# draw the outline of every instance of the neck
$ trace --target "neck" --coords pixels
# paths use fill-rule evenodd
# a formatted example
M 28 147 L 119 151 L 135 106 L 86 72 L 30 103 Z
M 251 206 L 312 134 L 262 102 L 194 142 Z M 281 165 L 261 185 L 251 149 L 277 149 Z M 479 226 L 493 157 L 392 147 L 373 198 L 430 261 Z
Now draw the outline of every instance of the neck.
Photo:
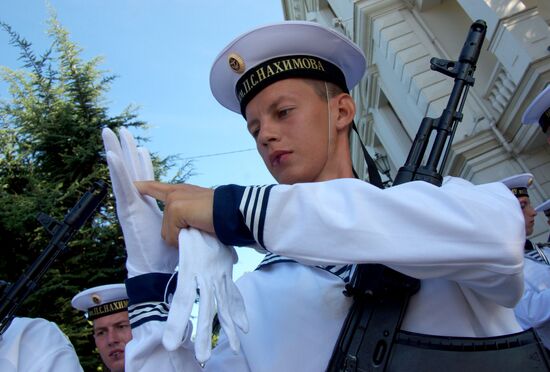
M 324 181 L 343 178 L 354 178 L 352 161 L 350 153 L 349 140 L 338 134 L 335 139 L 335 147 L 330 156 L 327 172 L 322 175 L 318 181 Z

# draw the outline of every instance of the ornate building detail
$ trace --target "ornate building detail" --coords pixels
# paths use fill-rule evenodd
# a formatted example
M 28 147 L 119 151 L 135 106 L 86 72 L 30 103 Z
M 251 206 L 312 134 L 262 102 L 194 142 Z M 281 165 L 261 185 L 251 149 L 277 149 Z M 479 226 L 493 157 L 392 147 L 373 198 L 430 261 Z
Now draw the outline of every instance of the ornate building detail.
M 497 120 L 504 111 L 509 103 L 516 90 L 516 85 L 501 64 L 498 63 L 493 73 L 493 77 L 487 92 L 487 99 L 497 114 Z

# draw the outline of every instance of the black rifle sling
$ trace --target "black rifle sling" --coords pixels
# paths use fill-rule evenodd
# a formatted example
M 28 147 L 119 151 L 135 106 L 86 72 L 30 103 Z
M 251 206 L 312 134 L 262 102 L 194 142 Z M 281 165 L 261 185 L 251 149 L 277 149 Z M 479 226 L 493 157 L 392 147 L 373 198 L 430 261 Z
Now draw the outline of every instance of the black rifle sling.
M 395 336 L 399 329 L 410 298 L 420 287 L 420 281 L 379 264 L 362 264 L 357 267 L 351 282 L 346 287 L 346 295 L 353 296 L 354 301 L 345 321 L 332 355 L 327 371 L 383 371 L 386 367 Z
M 369 183 L 379 188 L 384 188 L 378 169 L 375 162 L 367 151 L 365 146 L 360 135 L 357 127 L 354 121 L 352 121 L 352 128 L 355 132 L 359 141 L 365 160 L 367 164 L 367 170 L 369 181 Z M 354 174 L 356 178 L 359 178 L 355 171 L 354 169 Z

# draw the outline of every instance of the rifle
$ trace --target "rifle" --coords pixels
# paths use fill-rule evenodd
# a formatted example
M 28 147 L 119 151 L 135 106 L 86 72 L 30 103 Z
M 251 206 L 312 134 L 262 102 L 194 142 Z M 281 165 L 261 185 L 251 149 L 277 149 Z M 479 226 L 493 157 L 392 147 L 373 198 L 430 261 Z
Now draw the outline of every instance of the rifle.
M 34 290 L 37 287 L 38 283 L 60 253 L 66 249 L 69 242 L 72 237 L 94 213 L 106 195 L 107 191 L 107 185 L 102 181 L 98 179 L 93 185 L 81 198 L 66 215 L 61 223 L 57 221 L 53 218 L 41 212 L 36 216 L 39 221 L 52 236 L 51 240 L 39 256 L 34 262 L 19 278 L 19 279 L 6 290 L 0 301 L 0 338 L 9 326 L 16 312 L 23 302 Z
M 353 296 L 354 300 L 335 346 L 327 371 L 347 371 L 386 370 L 394 341 L 398 332 L 410 298 L 420 287 L 420 281 L 378 264 L 364 264 L 358 266 L 344 293 L 348 296 Z M 431 69 L 454 78 L 454 84 L 446 107 L 439 118 L 425 117 L 421 123 L 404 166 L 400 168 L 393 184 L 395 185 L 419 179 L 441 187 L 443 178 L 441 172 L 445 165 L 457 125 L 463 118 L 462 112 L 469 89 L 475 83 L 473 76 L 486 32 L 486 23 L 482 20 L 477 20 L 471 26 L 457 62 L 431 57 L 430 64 Z M 426 164 L 422 164 L 430 138 L 435 130 L 435 137 Z
M 393 184 L 396 185 L 415 180 L 422 180 L 441 187 L 442 174 L 457 126 L 463 117 L 462 112 L 470 86 L 475 85 L 473 76 L 486 32 L 486 23 L 482 20 L 478 20 L 471 25 L 468 35 L 461 52 L 458 61 L 453 61 L 436 58 L 430 60 L 431 69 L 454 78 L 454 85 L 445 109 L 439 118 L 425 117 L 422 121 L 411 148 L 404 166 L 399 169 Z M 431 134 L 435 130 L 436 136 L 426 164 L 421 166 Z M 445 148 L 443 160 L 439 161 Z

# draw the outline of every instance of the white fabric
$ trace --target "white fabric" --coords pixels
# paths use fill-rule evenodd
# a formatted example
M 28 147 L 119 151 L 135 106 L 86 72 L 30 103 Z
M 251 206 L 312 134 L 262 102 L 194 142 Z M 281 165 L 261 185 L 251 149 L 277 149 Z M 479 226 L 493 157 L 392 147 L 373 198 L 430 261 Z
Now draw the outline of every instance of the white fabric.
M 83 371 L 73 347 L 69 340 L 62 332 L 55 323 L 39 318 L 15 318 L 2 337 L 0 344 L 0 372 L 56 372 L 61 371 L 66 372 Z
M 342 179 L 320 183 L 273 187 L 270 196 L 264 232 L 264 242 L 267 249 L 273 253 L 292 258 L 309 265 L 323 265 L 349 263 L 380 263 L 408 275 L 421 279 L 442 279 L 456 282 L 472 291 L 485 300 L 512 308 L 522 295 L 523 246 L 525 241 L 524 220 L 517 198 L 500 182 L 475 186 L 465 180 L 447 177 L 442 187 L 437 187 L 425 182 L 412 182 L 383 190 L 356 179 Z
M 319 268 L 305 266 L 295 263 L 279 263 L 265 267 L 261 270 L 246 274 L 236 282 L 243 295 L 248 311 L 250 326 L 249 333 L 241 336 L 241 354 L 236 367 L 233 371 L 285 371 L 316 372 L 325 370 L 342 325 L 352 302 L 351 298 L 343 296 L 344 283 L 339 277 Z M 212 358 L 206 365 L 209 371 L 231 371 L 230 366 L 224 367 L 226 358 L 237 358 L 228 352 L 227 342 L 222 335 L 219 345 L 214 349 Z
M 541 339 L 546 348 L 550 348 L 550 266 L 542 262 L 526 259 L 524 271 L 525 279 L 525 290 L 522 298 L 515 308 L 515 312 L 520 325 L 525 329 L 534 328 Z M 544 248 L 545 255 L 550 259 L 550 248 Z
M 172 300 L 163 340 L 164 346 L 169 350 L 174 350 L 178 348 L 184 338 L 187 325 L 198 288 L 200 292 L 199 305 L 199 313 L 195 345 L 195 354 L 198 361 L 202 363 L 210 359 L 211 349 L 212 323 L 217 309 L 219 321 L 221 326 L 227 334 L 231 348 L 237 352 L 240 346 L 239 339 L 236 333 L 236 326 L 246 333 L 248 329 L 248 322 L 242 296 L 233 281 L 232 276 L 233 264 L 237 262 L 238 258 L 234 248 L 221 244 L 215 237 L 195 229 L 181 229 L 178 240 L 180 256 L 177 288 Z
M 153 166 L 148 151 L 143 148 L 138 149 L 134 139 L 128 130 L 124 128 L 120 128 L 120 142 L 115 134 L 108 127 L 102 131 L 103 140 L 115 198 L 117 215 L 122 228 L 128 256 L 126 263 L 129 278 L 134 276 L 151 272 L 172 273 L 177 265 L 178 254 L 177 250 L 168 246 L 161 237 L 162 214 L 154 198 L 147 196 L 142 196 L 133 185 L 133 181 L 139 181 L 154 180 Z
M 180 348 L 175 351 L 167 351 L 162 344 L 162 338 L 166 322 L 160 321 L 151 321 L 132 329 L 132 339 L 126 344 L 125 353 L 125 371 L 130 372 L 134 371 L 139 372 L 144 371 L 159 372 L 182 371 L 187 372 L 197 370 L 199 372 L 200 368 L 194 357 L 193 345 L 189 340 Z M 190 321 L 185 339 L 190 340 L 191 336 L 192 326 Z
M 272 189 L 268 205 L 264 241 L 267 249 L 310 265 L 370 262 L 383 263 L 405 273 L 422 279 L 421 290 L 411 299 L 402 328 L 409 331 L 439 335 L 480 337 L 507 334 L 521 331 L 512 308 L 521 296 L 523 289 L 523 266 L 524 222 L 517 198 L 501 183 L 477 186 L 459 179 L 446 179 L 441 189 L 418 181 L 381 191 L 361 181 L 344 180 L 289 186 L 277 186 Z M 318 268 L 292 263 L 277 263 L 243 276 L 237 283 L 245 302 L 249 321 L 249 334 L 239 332 L 241 352 L 232 354 L 224 334 L 204 369 L 208 371 L 320 371 L 325 369 L 351 301 L 342 295 L 344 284 L 338 277 Z M 189 344 L 180 349 L 183 360 L 190 363 L 188 348 Z M 150 357 L 161 358 L 162 350 L 152 347 Z M 144 333 L 134 335 L 132 342 L 139 343 L 141 337 L 149 337 Z

